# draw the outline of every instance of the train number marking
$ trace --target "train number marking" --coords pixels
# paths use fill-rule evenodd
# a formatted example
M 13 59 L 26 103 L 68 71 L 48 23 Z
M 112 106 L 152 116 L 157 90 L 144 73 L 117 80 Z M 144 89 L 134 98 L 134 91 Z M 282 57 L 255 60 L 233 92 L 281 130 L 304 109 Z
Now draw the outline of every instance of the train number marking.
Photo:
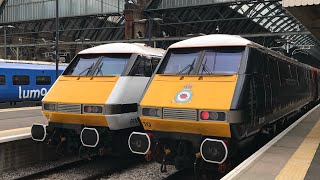
M 147 122 L 143 122 L 143 125 L 146 127 L 151 127 L 151 123 Z

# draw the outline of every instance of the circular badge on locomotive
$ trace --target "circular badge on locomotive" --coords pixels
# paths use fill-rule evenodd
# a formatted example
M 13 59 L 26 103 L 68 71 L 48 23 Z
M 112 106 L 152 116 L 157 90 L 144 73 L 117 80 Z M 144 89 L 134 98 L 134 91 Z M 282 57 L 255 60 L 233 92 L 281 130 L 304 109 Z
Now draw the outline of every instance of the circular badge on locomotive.
M 180 91 L 176 94 L 175 99 L 175 101 L 178 103 L 186 103 L 190 101 L 192 97 L 192 93 L 190 89 L 184 89 Z

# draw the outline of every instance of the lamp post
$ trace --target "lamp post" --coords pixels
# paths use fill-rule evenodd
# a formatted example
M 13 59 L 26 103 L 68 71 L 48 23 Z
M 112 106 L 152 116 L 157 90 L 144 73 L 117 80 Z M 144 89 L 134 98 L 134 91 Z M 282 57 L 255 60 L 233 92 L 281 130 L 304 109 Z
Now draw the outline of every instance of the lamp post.
M 141 22 L 145 22 L 148 21 L 148 46 L 152 47 L 150 46 L 152 46 L 151 41 L 151 35 L 152 37 L 151 33 L 152 29 L 153 21 L 162 21 L 162 19 L 160 18 L 151 18 L 151 17 L 147 19 L 142 19 L 137 21 Z
M 10 25 L 3 25 L 5 26 L 0 26 L 0 28 L 3 28 L 4 30 L 4 59 L 7 59 L 6 50 L 6 32 L 7 28 L 16 28 L 14 26 Z
M 90 41 L 91 39 L 81 37 L 75 40 L 75 42 L 77 42 L 81 41 L 81 45 L 83 51 L 84 47 L 83 49 L 84 41 Z

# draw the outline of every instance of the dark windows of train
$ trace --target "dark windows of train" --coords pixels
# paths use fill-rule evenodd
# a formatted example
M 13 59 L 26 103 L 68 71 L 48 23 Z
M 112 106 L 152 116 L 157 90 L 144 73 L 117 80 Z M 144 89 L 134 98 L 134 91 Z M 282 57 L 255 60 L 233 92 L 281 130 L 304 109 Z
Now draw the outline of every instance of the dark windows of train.
M 23 75 L 14 75 L 13 78 L 13 85 L 28 85 L 30 84 L 30 80 L 29 76 Z
M 226 73 L 231 74 L 235 74 L 238 72 L 240 65 L 242 54 L 241 52 L 211 52 L 207 52 L 206 51 L 203 59 L 203 63 L 200 70 L 200 74 L 222 74 Z
M 5 85 L 6 84 L 6 80 L 4 75 L 0 75 L 0 85 Z
M 95 76 L 120 76 L 124 70 L 126 66 L 131 55 L 132 54 L 127 54 L 129 55 L 110 55 L 102 57 L 101 60 L 98 65 L 93 74 Z
M 138 76 L 151 77 L 153 71 L 152 66 L 152 60 L 149 58 L 143 56 L 139 56 L 135 62 L 129 74 L 129 76 Z
M 39 85 L 51 85 L 51 77 L 49 76 L 36 76 L 36 84 Z

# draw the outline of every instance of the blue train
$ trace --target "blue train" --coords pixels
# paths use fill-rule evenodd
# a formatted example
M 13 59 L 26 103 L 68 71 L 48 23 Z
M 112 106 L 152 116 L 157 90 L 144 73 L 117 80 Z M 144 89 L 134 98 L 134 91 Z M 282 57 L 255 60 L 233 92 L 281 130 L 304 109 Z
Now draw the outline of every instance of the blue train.
M 35 101 L 41 101 L 42 99 L 56 80 L 55 64 L 47 62 L 18 61 L 12 60 L 0 60 L 0 103 L 7 102 L 14 102 Z M 61 74 L 65 68 L 65 65 L 60 65 L 59 68 L 59 74 Z

